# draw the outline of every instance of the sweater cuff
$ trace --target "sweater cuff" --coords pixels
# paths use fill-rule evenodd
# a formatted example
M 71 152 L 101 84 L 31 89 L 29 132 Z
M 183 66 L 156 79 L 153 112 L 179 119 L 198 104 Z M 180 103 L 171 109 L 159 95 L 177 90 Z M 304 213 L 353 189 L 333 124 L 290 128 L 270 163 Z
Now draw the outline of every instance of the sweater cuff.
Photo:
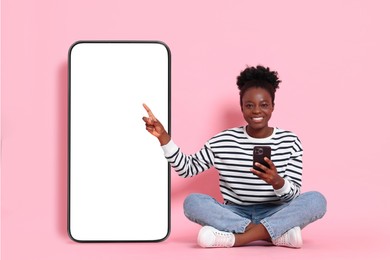
M 179 148 L 178 147 L 172 140 L 172 138 L 168 143 L 160 147 L 163 149 L 164 155 L 166 157 L 172 156 Z
M 290 192 L 291 186 L 290 182 L 288 180 L 284 179 L 285 181 L 283 187 L 277 190 L 275 190 L 275 194 L 278 196 L 282 196 Z

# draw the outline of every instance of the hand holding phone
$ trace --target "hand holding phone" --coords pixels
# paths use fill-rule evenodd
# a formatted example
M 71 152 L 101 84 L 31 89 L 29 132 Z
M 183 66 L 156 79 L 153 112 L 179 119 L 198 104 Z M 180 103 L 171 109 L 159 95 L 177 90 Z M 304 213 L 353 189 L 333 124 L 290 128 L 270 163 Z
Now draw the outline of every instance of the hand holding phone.
M 266 157 L 270 159 L 271 159 L 271 147 L 269 146 L 255 146 L 253 150 L 253 168 L 256 170 L 264 173 L 264 171 L 260 168 L 255 165 L 256 161 L 257 162 L 269 168 L 270 167 L 269 164 L 263 159 Z

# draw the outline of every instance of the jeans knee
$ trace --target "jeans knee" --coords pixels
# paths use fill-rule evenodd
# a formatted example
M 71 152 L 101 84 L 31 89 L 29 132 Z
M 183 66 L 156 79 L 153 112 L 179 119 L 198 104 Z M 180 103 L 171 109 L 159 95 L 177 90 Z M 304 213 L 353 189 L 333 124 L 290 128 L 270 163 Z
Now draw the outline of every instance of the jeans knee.
M 198 211 L 199 207 L 204 203 L 200 202 L 209 196 L 202 194 L 194 193 L 189 195 L 184 199 L 183 206 L 184 213 L 186 217 L 192 219 L 194 214 Z
M 313 205 L 314 209 L 319 215 L 318 217 L 321 218 L 324 216 L 327 210 L 327 201 L 323 194 L 320 194 L 322 193 L 315 191 L 311 191 L 313 192 L 308 192 L 308 196 L 309 195 L 312 202 L 311 205 Z

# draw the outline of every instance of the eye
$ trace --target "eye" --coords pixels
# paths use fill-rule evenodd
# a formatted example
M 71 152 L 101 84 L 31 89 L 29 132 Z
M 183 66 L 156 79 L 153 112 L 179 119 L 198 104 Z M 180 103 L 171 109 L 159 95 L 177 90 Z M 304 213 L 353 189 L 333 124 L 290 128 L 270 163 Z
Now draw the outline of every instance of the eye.
M 271 106 L 267 103 L 262 103 L 261 106 L 262 109 L 267 109 Z
M 252 104 L 248 103 L 244 106 L 248 109 L 251 109 L 255 106 Z

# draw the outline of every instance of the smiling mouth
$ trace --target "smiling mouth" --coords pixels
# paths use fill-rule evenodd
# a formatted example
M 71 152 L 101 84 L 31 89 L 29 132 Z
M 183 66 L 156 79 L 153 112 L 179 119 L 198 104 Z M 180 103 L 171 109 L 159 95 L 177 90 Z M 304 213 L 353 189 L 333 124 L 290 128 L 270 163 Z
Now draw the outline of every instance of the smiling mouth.
M 264 117 L 252 117 L 251 119 L 255 122 L 262 122 L 264 119 Z

